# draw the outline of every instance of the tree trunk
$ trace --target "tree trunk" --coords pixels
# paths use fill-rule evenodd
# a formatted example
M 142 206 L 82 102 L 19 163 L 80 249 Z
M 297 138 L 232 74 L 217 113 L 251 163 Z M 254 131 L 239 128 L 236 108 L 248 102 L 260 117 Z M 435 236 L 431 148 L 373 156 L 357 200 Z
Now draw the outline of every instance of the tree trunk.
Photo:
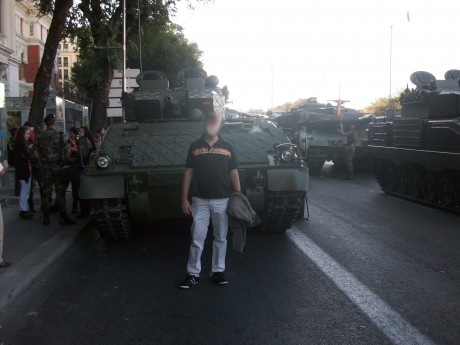
M 99 82 L 93 91 L 90 124 L 90 130 L 94 133 L 98 129 L 106 126 L 107 114 L 107 110 L 109 103 L 109 97 L 108 97 L 113 76 L 113 63 L 109 60 L 104 66 L 103 80 Z
M 37 127 L 41 127 L 43 123 L 44 113 L 49 93 L 49 87 L 54 66 L 58 46 L 62 38 L 62 33 L 64 29 L 69 10 L 73 4 L 73 0 L 56 0 L 52 20 L 45 45 L 41 63 L 34 81 L 34 92 L 29 116 L 29 120 Z

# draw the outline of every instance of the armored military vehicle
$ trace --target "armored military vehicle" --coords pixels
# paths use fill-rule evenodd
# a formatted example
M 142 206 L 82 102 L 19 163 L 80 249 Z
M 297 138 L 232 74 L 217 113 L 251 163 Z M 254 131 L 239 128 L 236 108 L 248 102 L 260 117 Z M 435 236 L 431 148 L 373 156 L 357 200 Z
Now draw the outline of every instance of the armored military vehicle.
M 226 94 L 218 86 L 218 77 L 208 76 L 202 69 L 187 69 L 180 72 L 178 78 L 179 87 L 171 89 L 165 75 L 156 71 L 145 71 L 137 77 L 139 88 L 131 93 L 123 95 L 122 100 L 127 123 L 112 124 L 100 148 L 96 153 L 81 177 L 80 198 L 92 200 L 92 212 L 102 237 L 109 239 L 131 238 L 133 231 L 132 222 L 147 223 L 162 219 L 181 217 L 180 204 L 181 181 L 189 145 L 203 134 L 203 113 L 214 110 L 225 119 Z M 287 230 L 296 219 L 302 218 L 309 184 L 308 168 L 301 158 L 305 154 L 307 141 L 303 140 L 300 146 L 292 144 L 282 130 L 270 123 L 225 122 L 219 136 L 232 144 L 238 156 L 240 177 L 243 191 L 262 220 L 261 231 L 280 232 Z
M 289 112 L 277 118 L 278 126 L 284 129 L 288 135 L 302 128 L 305 128 L 309 137 L 308 165 L 311 173 L 315 174 L 320 172 L 323 166 L 326 161 L 331 161 L 335 164 L 345 164 L 345 148 L 346 138 L 340 135 L 339 128 L 341 121 L 346 132 L 352 125 L 356 126 L 358 138 L 354 158 L 355 163 L 364 164 L 367 162 L 365 147 L 361 145 L 362 139 L 367 139 L 367 127 L 370 120 L 368 117 L 363 117 L 363 113 L 352 109 L 342 108 L 342 118 L 336 116 L 337 108 L 329 103 L 325 104 L 318 103 L 316 98 L 310 98 L 306 104 L 293 109 Z
M 437 80 L 432 74 L 425 72 L 414 72 L 410 78 L 417 88 L 411 90 L 407 89 L 401 94 L 400 99 L 402 110 L 401 116 L 387 116 L 383 118 L 378 118 L 370 124 L 368 133 L 369 141 L 368 151 L 372 158 L 375 175 L 382 190 L 386 193 L 429 205 L 460 213 L 460 88 L 459 84 L 460 70 L 451 70 L 445 73 L 445 80 Z

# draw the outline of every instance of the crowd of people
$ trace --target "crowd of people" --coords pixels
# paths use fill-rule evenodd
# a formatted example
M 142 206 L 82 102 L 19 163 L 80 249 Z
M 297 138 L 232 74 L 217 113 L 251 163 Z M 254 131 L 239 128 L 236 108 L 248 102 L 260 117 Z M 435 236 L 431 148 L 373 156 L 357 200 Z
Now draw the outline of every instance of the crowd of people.
M 60 212 L 60 223 L 64 225 L 76 224 L 67 214 L 65 204 L 65 193 L 70 184 L 72 193 L 72 213 L 77 214 L 77 218 L 83 218 L 88 217 L 91 211 L 91 205 L 78 197 L 78 193 L 80 178 L 84 168 L 88 162 L 92 152 L 98 149 L 107 132 L 104 128 L 99 129 L 94 137 L 88 127 L 72 127 L 66 135 L 56 129 L 56 120 L 54 115 L 50 114 L 45 117 L 46 130 L 36 132 L 33 124 L 27 121 L 19 128 L 14 127 L 10 129 L 11 138 L 8 145 L 8 165 L 15 167 L 15 193 L 19 198 L 19 218 L 26 220 L 32 220 L 35 212 L 33 193 L 35 188 L 35 182 L 38 182 L 41 200 L 41 209 L 43 213 L 43 225 L 50 225 L 50 214 Z M 54 203 L 52 199 L 53 189 L 55 193 Z

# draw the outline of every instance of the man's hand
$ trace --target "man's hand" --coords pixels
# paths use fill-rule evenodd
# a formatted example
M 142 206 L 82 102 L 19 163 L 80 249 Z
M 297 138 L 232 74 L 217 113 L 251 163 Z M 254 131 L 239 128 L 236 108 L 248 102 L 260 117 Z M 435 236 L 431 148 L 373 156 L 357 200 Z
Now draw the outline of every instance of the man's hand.
M 188 200 L 189 199 L 183 199 L 181 203 L 181 208 L 183 213 L 187 215 L 191 215 L 192 211 L 190 203 Z

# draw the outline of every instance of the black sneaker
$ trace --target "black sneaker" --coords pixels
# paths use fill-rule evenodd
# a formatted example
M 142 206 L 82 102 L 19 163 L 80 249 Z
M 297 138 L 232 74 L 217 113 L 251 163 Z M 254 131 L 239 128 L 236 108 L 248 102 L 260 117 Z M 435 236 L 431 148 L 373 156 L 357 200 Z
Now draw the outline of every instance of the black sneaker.
M 197 277 L 193 275 L 187 275 L 185 279 L 179 286 L 179 288 L 184 289 L 188 289 L 199 282 L 199 277 Z
M 19 215 L 21 219 L 27 220 L 31 220 L 33 219 L 33 215 L 27 211 L 20 211 Z
M 211 279 L 218 285 L 224 285 L 228 284 L 228 280 L 225 277 L 224 273 L 222 272 L 215 272 L 214 274 L 213 272 Z

